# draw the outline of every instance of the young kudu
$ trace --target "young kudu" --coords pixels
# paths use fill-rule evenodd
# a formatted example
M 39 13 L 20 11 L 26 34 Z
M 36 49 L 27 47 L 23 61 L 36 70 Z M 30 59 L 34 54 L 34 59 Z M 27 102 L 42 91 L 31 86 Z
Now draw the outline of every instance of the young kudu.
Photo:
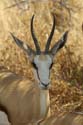
M 49 116 L 50 112 L 49 107 L 50 102 L 49 99 L 49 91 L 48 87 L 50 83 L 50 79 L 49 81 L 50 75 L 50 71 L 52 67 L 54 57 L 59 50 L 63 47 L 67 40 L 68 31 L 66 31 L 58 42 L 50 49 L 49 49 L 54 32 L 55 28 L 55 18 L 53 15 L 53 26 L 50 34 L 46 44 L 45 51 L 41 51 L 38 41 L 35 35 L 33 27 L 33 22 L 34 16 L 33 14 L 31 21 L 31 32 L 33 40 L 35 45 L 36 51 L 31 48 L 30 47 L 30 46 L 26 44 L 16 37 L 11 33 L 12 36 L 16 44 L 25 51 L 28 56 L 35 71 L 36 77 L 36 83 L 33 83 L 26 78 L 25 79 L 17 75 L 7 71 L 1 70 L 0 73 L 0 104 L 1 108 L 5 110 L 5 111 L 8 115 L 8 118 L 11 124 L 14 125 L 30 125 L 28 124 L 38 125 L 38 123 L 44 119 Z

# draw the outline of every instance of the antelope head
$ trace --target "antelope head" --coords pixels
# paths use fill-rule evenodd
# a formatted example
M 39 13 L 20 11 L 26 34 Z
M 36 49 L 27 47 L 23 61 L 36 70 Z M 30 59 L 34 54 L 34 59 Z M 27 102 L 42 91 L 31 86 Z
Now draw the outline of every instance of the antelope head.
M 33 23 L 34 16 L 33 14 L 31 21 L 31 34 L 35 45 L 36 51 L 34 50 L 28 45 L 16 37 L 11 33 L 12 36 L 16 44 L 26 52 L 30 58 L 30 60 L 35 70 L 35 71 L 37 78 L 37 79 L 39 83 L 40 88 L 45 89 L 47 89 L 50 83 L 50 71 L 53 65 L 53 59 L 57 52 L 63 47 L 67 40 L 68 31 L 66 31 L 58 41 L 58 42 L 54 44 L 54 46 L 50 49 L 49 50 L 51 42 L 54 32 L 55 28 L 55 18 L 53 14 L 53 24 L 52 29 L 49 36 L 46 44 L 44 52 L 43 50 L 42 52 L 38 43 L 38 41 L 36 37 L 34 32 Z M 42 43 L 43 45 L 43 42 Z

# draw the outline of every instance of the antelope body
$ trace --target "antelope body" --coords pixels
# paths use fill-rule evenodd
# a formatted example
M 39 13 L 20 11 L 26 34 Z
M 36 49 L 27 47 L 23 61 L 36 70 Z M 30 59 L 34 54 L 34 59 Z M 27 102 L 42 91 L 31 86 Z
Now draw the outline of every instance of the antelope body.
M 49 91 L 48 87 L 50 83 L 50 79 L 49 81 L 50 75 L 50 71 L 52 67 L 54 57 L 58 51 L 59 50 L 63 47 L 67 40 L 67 37 L 68 31 L 66 31 L 58 42 L 49 50 L 50 45 L 52 37 L 53 37 L 55 26 L 55 18 L 53 15 L 53 25 L 52 30 L 46 44 L 45 51 L 42 52 L 39 45 L 36 37 L 34 31 L 33 26 L 33 22 L 34 16 L 32 16 L 31 23 L 31 32 L 32 36 L 36 49 L 36 51 L 31 48 L 29 48 L 31 47 L 20 40 L 11 33 L 12 36 L 16 44 L 25 51 L 29 58 L 33 66 L 36 78 L 37 83 L 34 83 L 30 81 L 26 78 L 23 78 L 15 74 L 8 71 L 2 70 L 0 70 L 0 104 L 1 110 L 3 110 L 8 114 L 8 118 L 11 124 L 14 125 L 29 125 L 29 124 L 33 125 L 37 125 L 42 122 L 45 118 L 49 116 L 50 112 L 49 105 L 50 101 L 49 100 Z
M 63 115 L 55 117 L 57 116 L 53 115 L 55 116 L 52 116 L 40 124 L 41 125 L 83 125 L 83 114 L 79 113 L 71 112 L 72 113 L 67 113 Z
M 38 120 L 42 119 L 45 115 L 47 108 L 49 105 L 49 95 L 48 90 L 41 90 L 38 85 L 38 84 L 34 83 L 36 84 L 30 83 L 32 82 L 26 79 L 23 79 L 20 77 L 12 73 L 3 71 L 1 72 L 0 70 L 0 105 L 2 110 L 3 110 L 7 113 L 9 118 L 8 118 L 10 122 L 14 125 L 26 124 L 30 122 L 34 123 Z M 41 103 L 41 98 L 43 102 L 42 96 L 44 96 L 45 99 L 43 103 L 44 103 L 44 111 L 42 110 Z

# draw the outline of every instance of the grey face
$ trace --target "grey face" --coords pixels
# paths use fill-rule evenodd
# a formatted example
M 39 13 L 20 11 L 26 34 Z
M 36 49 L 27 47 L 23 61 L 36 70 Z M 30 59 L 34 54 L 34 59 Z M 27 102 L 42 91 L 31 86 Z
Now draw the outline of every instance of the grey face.
M 53 60 L 51 56 L 50 55 L 46 55 L 40 54 L 42 55 L 36 55 L 34 58 L 33 63 L 32 63 L 35 70 L 36 75 L 41 87 L 43 88 L 47 88 L 50 82 L 50 70 L 52 66 L 53 62 Z
M 50 70 L 52 66 L 53 62 L 53 59 L 56 54 L 65 44 L 67 40 L 68 31 L 66 31 L 63 35 L 58 41 L 59 42 L 55 43 L 53 47 L 49 50 L 50 46 L 51 40 L 53 36 L 55 28 L 55 18 L 53 14 L 53 26 L 49 37 L 47 41 L 46 48 L 45 46 L 45 51 L 42 53 L 36 37 L 34 31 L 33 26 L 33 22 L 34 16 L 33 14 L 31 21 L 31 32 L 33 40 L 35 45 L 36 51 L 35 51 L 31 48 L 30 47 L 30 46 L 26 44 L 22 41 L 20 40 L 11 33 L 12 36 L 16 44 L 26 52 L 30 58 L 31 63 L 32 63 L 35 70 L 36 75 L 39 82 L 40 87 L 46 89 L 47 89 L 50 82 Z

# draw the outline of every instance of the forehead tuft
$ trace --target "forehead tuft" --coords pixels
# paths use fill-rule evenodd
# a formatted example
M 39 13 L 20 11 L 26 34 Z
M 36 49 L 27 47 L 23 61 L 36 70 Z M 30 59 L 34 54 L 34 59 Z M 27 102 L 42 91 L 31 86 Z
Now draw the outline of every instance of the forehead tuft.
M 40 54 L 42 55 L 36 55 L 34 59 L 34 62 L 51 62 L 52 60 L 52 59 L 50 55 L 46 55 Z
M 39 56 L 39 60 L 47 61 L 46 60 L 48 59 L 47 55 L 40 54 L 42 55 Z

